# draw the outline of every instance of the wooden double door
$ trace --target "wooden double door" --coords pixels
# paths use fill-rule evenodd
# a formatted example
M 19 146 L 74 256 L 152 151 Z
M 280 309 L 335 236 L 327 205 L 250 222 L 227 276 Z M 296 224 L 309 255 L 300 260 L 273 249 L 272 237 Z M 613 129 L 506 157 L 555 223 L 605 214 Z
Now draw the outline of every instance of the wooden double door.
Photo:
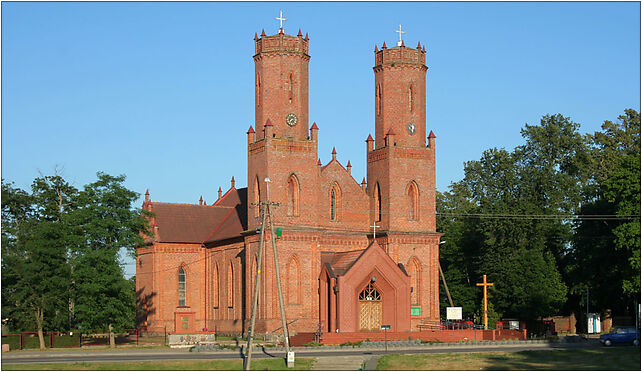
M 370 283 L 369 283 L 359 295 L 359 307 L 360 331 L 378 331 L 381 329 L 382 319 L 382 297 L 378 290 Z

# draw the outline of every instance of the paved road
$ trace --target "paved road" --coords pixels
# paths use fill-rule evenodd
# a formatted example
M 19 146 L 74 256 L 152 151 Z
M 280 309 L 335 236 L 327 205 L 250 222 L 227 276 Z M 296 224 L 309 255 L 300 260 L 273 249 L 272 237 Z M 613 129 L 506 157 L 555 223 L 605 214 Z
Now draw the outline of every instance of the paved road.
M 242 359 L 240 352 L 190 352 L 186 350 L 169 349 L 159 350 L 115 350 L 30 352 L 2 353 L 2 364 L 52 363 L 57 362 L 65 363 L 82 362 L 115 362 L 138 361 L 183 360 L 241 359 Z M 390 347 L 387 352 L 382 348 L 365 348 L 322 350 L 318 349 L 296 350 L 297 357 L 310 357 L 381 355 L 388 353 L 406 353 L 410 354 L 425 353 L 460 353 L 502 351 L 549 350 L 599 347 L 599 343 L 589 342 L 582 343 L 534 344 L 509 344 L 474 346 L 462 345 L 408 347 L 404 348 Z M 254 349 L 252 359 L 265 358 L 283 358 L 285 355 L 283 351 L 263 351 Z

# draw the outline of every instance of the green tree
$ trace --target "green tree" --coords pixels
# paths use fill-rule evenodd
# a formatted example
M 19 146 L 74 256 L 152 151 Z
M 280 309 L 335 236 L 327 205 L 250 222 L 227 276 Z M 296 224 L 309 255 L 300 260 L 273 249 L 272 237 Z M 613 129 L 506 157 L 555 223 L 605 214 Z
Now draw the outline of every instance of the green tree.
M 147 226 L 147 220 L 140 210 L 131 209 L 132 203 L 138 198 L 138 194 L 123 187 L 124 176 L 115 177 L 102 173 L 98 173 L 98 180 L 84 187 L 78 198 L 80 207 L 73 216 L 75 224 L 81 231 L 82 240 L 77 242 L 73 262 L 74 294 L 75 298 L 74 315 L 76 321 L 84 330 L 93 329 L 110 329 L 110 344 L 114 347 L 113 330 L 135 327 L 136 313 L 135 291 L 132 290 L 130 282 L 125 279 L 122 267 L 119 262 L 118 255 L 120 250 L 126 250 L 130 255 L 135 255 L 135 248 L 143 244 L 141 232 L 149 233 Z
M 34 180 L 31 195 L 2 181 L 2 220 L 4 228 L 2 235 L 3 248 L 2 269 L 3 315 L 11 318 L 16 327 L 33 327 L 37 329 L 41 350 L 45 347 L 43 329 L 47 327 L 62 329 L 67 325 L 69 300 L 70 273 L 67 258 L 70 241 L 67 216 L 74 208 L 72 201 L 78 191 L 68 184 L 61 176 L 43 176 Z
M 584 190 L 584 202 L 581 208 L 581 215 L 600 215 L 615 216 L 610 218 L 588 218 L 576 222 L 571 254 L 567 265 L 569 275 L 573 277 L 571 292 L 573 296 L 573 307 L 583 313 L 584 292 L 590 287 L 591 295 L 591 308 L 598 310 L 610 309 L 617 313 L 633 312 L 632 308 L 640 292 L 640 115 L 635 110 L 628 109 L 615 122 L 605 121 L 601 130 L 589 136 L 591 143 L 590 154 L 591 177 Z

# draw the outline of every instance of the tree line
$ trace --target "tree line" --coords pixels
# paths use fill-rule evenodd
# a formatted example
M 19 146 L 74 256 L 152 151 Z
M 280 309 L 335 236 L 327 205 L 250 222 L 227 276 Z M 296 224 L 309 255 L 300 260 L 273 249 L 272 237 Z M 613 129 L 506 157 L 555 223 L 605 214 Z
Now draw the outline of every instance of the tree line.
M 143 243 L 141 233 L 150 234 L 144 212 L 130 206 L 140 195 L 123 187 L 124 177 L 98 173 L 96 181 L 78 190 L 58 174 L 38 177 L 33 182 L 29 193 L 2 179 L 2 321 L 13 330 L 37 330 L 41 348 L 45 347 L 43 330 L 76 330 L 88 332 L 94 329 L 110 329 L 110 344 L 114 343 L 113 330 L 135 327 L 136 311 L 135 277 L 127 281 L 119 257 L 119 250 L 124 249 L 133 257 L 136 248 Z
M 640 113 L 628 108 L 615 122 L 605 121 L 598 132 L 582 135 L 579 131 L 581 125 L 559 114 L 543 116 L 539 125 L 526 125 L 520 130 L 525 143 L 512 150 L 493 148 L 484 151 L 480 160 L 465 162 L 463 179 L 450 185 L 448 191 L 437 194 L 438 231 L 444 234 L 440 248 L 440 259 L 449 288 L 456 306 L 461 306 L 465 317 L 479 319 L 482 314 L 481 292 L 475 285 L 485 273 L 494 285 L 490 290 L 489 319 L 495 320 L 501 317 L 532 320 L 548 316 L 574 313 L 584 315 L 586 307 L 586 292 L 590 290 L 589 305 L 592 313 L 611 309 L 614 314 L 633 315 L 640 296 Z M 441 307 L 450 306 L 442 295 Z M 442 283 L 441 294 L 445 291 Z

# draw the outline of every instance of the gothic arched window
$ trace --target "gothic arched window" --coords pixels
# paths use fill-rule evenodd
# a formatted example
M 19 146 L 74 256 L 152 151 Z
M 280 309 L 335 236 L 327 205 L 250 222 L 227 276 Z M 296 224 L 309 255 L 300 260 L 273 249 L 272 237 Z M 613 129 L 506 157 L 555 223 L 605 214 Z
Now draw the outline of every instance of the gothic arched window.
M 298 181 L 295 175 L 293 174 L 288 178 L 287 191 L 287 214 L 290 216 L 299 216 L 299 197 L 300 189 Z
M 412 257 L 409 261 L 407 265 L 407 271 L 410 278 L 410 284 L 412 288 L 411 295 L 411 304 L 416 305 L 421 303 L 421 298 L 420 294 L 421 286 L 421 265 L 415 257 Z
M 254 192 L 254 217 L 259 217 L 260 215 L 260 184 L 258 180 L 258 175 L 255 179 L 253 194 Z
M 287 282 L 287 304 L 301 304 L 301 272 L 300 268 L 299 263 L 295 255 L 292 255 L 288 263 L 287 268 L 288 277 Z
M 330 193 L 330 220 L 335 221 L 339 220 L 339 211 L 341 200 L 341 193 L 338 185 L 336 182 L 331 186 Z
M 378 181 L 375 185 L 374 196 L 374 205 L 375 221 L 381 221 L 382 208 L 381 197 L 381 193 Z
M 260 76 L 257 72 L 256 77 L 255 87 L 256 91 L 256 102 L 257 106 L 260 106 L 261 98 L 261 87 Z
M 376 88 L 376 114 L 379 115 L 381 114 L 381 86 L 379 83 Z
M 215 264 L 213 269 L 212 278 L 212 296 L 213 300 L 212 303 L 214 308 L 218 308 L 219 306 L 219 284 L 220 280 L 219 273 L 218 264 Z
M 227 304 L 229 308 L 233 308 L 234 306 L 234 274 L 233 263 L 231 260 L 228 268 L 227 279 Z
M 186 276 L 185 271 L 183 267 L 180 267 L 178 273 L 178 306 L 186 306 Z
M 291 73 L 289 74 L 288 85 L 289 103 L 292 103 L 293 101 L 293 97 L 294 83 L 293 74 Z
M 414 88 L 412 84 L 409 87 L 408 92 L 408 96 L 409 112 L 412 112 L 413 110 L 414 92 Z
M 407 187 L 406 196 L 408 215 L 408 220 L 419 220 L 418 211 L 418 188 L 415 182 L 411 181 Z

